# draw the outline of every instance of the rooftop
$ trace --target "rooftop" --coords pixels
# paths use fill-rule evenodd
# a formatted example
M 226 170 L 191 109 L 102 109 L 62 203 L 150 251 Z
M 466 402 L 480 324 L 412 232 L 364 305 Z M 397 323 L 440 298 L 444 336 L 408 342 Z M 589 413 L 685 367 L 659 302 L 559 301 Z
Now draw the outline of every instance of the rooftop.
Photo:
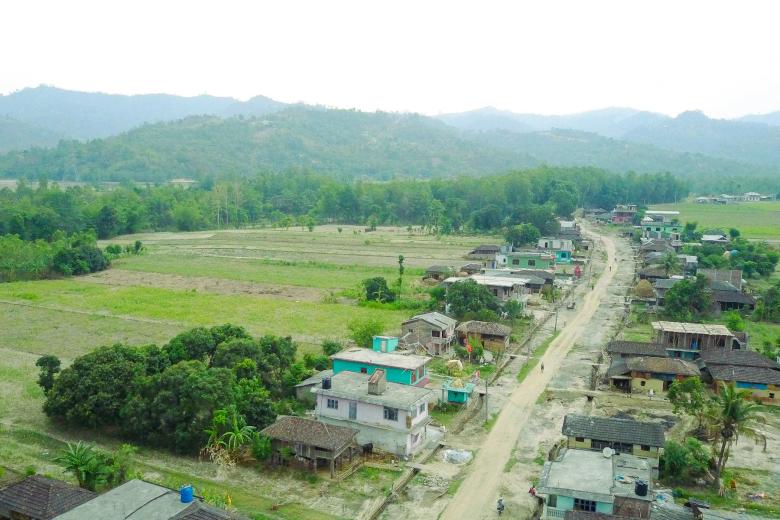
M 616 340 L 609 343 L 606 349 L 609 354 L 632 354 L 653 357 L 666 357 L 667 353 L 665 347 L 662 345 L 653 343 Z
M 556 279 L 554 273 L 550 271 L 538 269 L 519 269 L 505 268 L 489 269 L 485 268 L 483 274 L 495 276 L 514 277 L 524 277 L 529 279 L 538 278 L 544 281 Z
M 669 289 L 682 280 L 683 279 L 677 278 L 664 278 L 662 279 L 658 279 L 654 282 L 653 286 L 658 289 Z
M 56 520 L 80 520 L 89 519 L 112 520 L 169 520 L 174 518 L 179 519 L 226 519 L 231 517 L 226 513 L 201 504 L 181 502 L 179 492 L 154 484 L 134 479 L 99 496 L 57 517 Z
M 330 359 L 339 360 L 393 368 L 399 368 L 405 370 L 415 370 L 424 366 L 431 360 L 427 357 L 410 354 L 382 353 L 366 348 L 355 347 L 350 349 L 344 350 L 333 355 Z
M 650 215 L 650 216 L 654 215 L 665 216 L 675 216 L 680 214 L 680 212 L 679 211 L 671 210 L 646 210 L 644 215 Z
M 595 451 L 570 449 L 565 451 L 559 460 L 545 463 L 537 489 L 539 493 L 569 496 L 602 502 L 612 503 L 615 495 L 641 500 L 652 500 L 652 470 L 650 464 L 644 459 L 626 454 L 622 454 L 606 457 L 600 452 Z M 646 496 L 639 496 L 634 493 L 636 479 L 648 483 L 648 492 Z
M 408 408 L 420 401 L 427 400 L 433 395 L 432 391 L 416 386 L 387 382 L 386 390 L 380 395 L 368 394 L 368 381 L 370 375 L 353 372 L 345 371 L 337 374 L 332 378 L 332 384 L 330 389 L 316 388 L 315 393 L 330 397 L 358 400 L 362 402 L 404 409 Z
M 651 357 L 634 357 L 614 360 L 607 372 L 608 377 L 625 374 L 629 372 L 642 372 L 658 374 L 671 374 L 689 376 L 700 376 L 700 371 L 698 367 L 695 363 L 675 358 Z
M 456 320 L 438 312 L 430 312 L 427 313 L 416 315 L 403 322 L 404 324 L 409 322 L 421 320 L 443 329 L 453 327 L 457 324 Z
M 92 499 L 97 496 L 96 494 L 65 482 L 37 475 L 33 475 L 0 490 L 0 510 L 6 509 L 38 519 L 49 520 L 78 506 L 83 503 Z
M 647 445 L 657 447 L 663 447 L 665 440 L 663 427 L 660 423 L 642 422 L 629 419 L 610 418 L 567 414 L 564 419 L 562 430 L 563 435 L 570 437 L 579 437 L 631 444 Z
M 511 327 L 497 323 L 472 320 L 470 321 L 463 322 L 455 329 L 461 332 L 471 332 L 480 334 L 484 334 L 500 336 L 509 336 L 512 330 Z
M 323 378 L 332 377 L 333 375 L 333 370 L 328 369 L 319 372 L 295 385 L 295 387 L 304 387 L 309 386 L 316 385 L 320 384 Z
M 700 358 L 703 363 L 709 366 L 714 364 L 759 367 L 770 368 L 780 370 L 780 364 L 770 359 L 755 351 L 741 350 L 716 350 L 714 351 L 703 351 Z
M 431 273 L 450 273 L 454 272 L 454 268 L 450 266 L 444 265 L 432 265 L 426 269 L 426 272 Z
M 448 278 L 443 282 L 448 284 L 462 282 L 468 280 L 472 280 L 478 284 L 483 285 L 497 287 L 503 287 L 510 288 L 516 286 L 524 286 L 530 279 L 518 276 L 498 276 L 482 274 L 475 274 L 468 277 L 454 277 Z
M 655 331 L 681 333 L 709 335 L 730 336 L 734 336 L 729 329 L 723 325 L 715 324 L 705 324 L 682 322 L 657 321 L 651 323 L 652 327 Z
M 706 367 L 713 379 L 717 380 L 763 384 L 769 384 L 780 385 L 780 371 L 769 368 L 761 367 L 710 364 Z
M 282 416 L 277 418 L 276 422 L 262 430 L 262 433 L 271 438 L 287 442 L 301 443 L 307 445 L 337 451 L 354 442 L 358 430 L 348 427 L 329 425 L 309 418 L 289 416 Z

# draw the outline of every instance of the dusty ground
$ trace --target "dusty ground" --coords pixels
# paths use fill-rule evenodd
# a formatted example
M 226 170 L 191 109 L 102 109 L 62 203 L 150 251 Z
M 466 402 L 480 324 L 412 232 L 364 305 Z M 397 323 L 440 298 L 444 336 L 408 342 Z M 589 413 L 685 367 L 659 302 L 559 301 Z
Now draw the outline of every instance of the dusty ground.
M 271 295 L 275 297 L 297 301 L 305 301 L 320 302 L 326 294 L 326 291 L 313 288 L 266 284 L 217 278 L 200 277 L 124 270 L 116 268 L 80 277 L 74 279 L 80 282 L 84 282 L 120 286 L 139 286 L 178 290 L 192 290 L 229 295 L 243 294 L 254 295 Z

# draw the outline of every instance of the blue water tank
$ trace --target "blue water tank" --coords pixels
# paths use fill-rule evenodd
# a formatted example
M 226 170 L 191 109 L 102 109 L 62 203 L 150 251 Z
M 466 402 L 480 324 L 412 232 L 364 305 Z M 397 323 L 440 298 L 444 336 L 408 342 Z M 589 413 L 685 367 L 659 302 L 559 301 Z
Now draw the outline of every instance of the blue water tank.
M 180 498 L 182 503 L 192 503 L 194 495 L 194 491 L 192 485 L 185 485 L 180 488 Z

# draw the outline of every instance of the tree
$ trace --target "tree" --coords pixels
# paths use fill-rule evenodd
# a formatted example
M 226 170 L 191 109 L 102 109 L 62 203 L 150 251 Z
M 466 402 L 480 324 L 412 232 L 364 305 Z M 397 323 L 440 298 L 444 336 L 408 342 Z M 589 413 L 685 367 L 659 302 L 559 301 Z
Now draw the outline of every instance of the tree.
M 334 340 L 324 340 L 322 344 L 322 349 L 323 353 L 327 356 L 331 356 L 341 351 L 343 347 L 340 343 Z
M 724 313 L 723 318 L 725 318 L 726 324 L 729 330 L 739 332 L 746 331 L 746 326 L 745 321 L 740 314 L 736 311 L 728 311 L 730 312 Z
M 751 400 L 751 392 L 747 390 L 737 390 L 733 382 L 722 387 L 714 400 L 713 405 L 709 413 L 709 418 L 716 434 L 720 447 L 717 453 L 716 464 L 716 480 L 718 484 L 728 461 L 730 449 L 733 443 L 738 442 L 741 435 L 758 441 L 762 441 L 766 452 L 766 438 L 757 428 L 758 424 L 766 421 L 759 413 L 758 405 Z
M 61 361 L 56 356 L 50 355 L 44 355 L 36 361 L 36 366 L 40 367 L 40 372 L 38 380 L 38 385 L 43 389 L 44 394 L 48 394 L 53 386 L 54 385 L 55 375 L 60 372 Z
M 734 240 L 740 237 L 741 234 L 739 230 L 735 228 L 730 228 L 729 233 L 731 240 Z
M 488 310 L 494 313 L 500 311 L 500 306 L 496 297 L 484 286 L 478 284 L 473 280 L 465 280 L 451 285 L 447 288 L 446 301 L 449 312 L 459 319 L 463 318 L 467 313 L 477 313 Z
M 707 282 L 703 275 L 697 275 L 696 279 L 692 280 L 682 280 L 674 284 L 664 295 L 664 313 L 677 321 L 690 321 L 695 318 L 707 314 L 711 306 L 711 299 L 707 287 Z
M 188 360 L 209 361 L 215 352 L 216 346 L 215 338 L 210 330 L 202 327 L 198 327 L 187 331 L 178 335 L 162 348 L 168 355 L 172 365 L 182 361 Z
M 118 223 L 118 218 L 116 208 L 108 206 L 103 206 L 99 212 L 96 221 L 96 227 L 98 238 L 103 239 L 109 238 L 115 235 Z
M 405 259 L 403 255 L 398 255 L 398 264 L 399 266 L 398 271 L 399 275 L 398 280 L 398 295 L 399 301 L 401 298 L 403 286 L 404 263 Z
M 363 280 L 362 284 L 365 291 L 365 297 L 367 301 L 377 301 L 383 303 L 391 302 L 395 300 L 395 295 L 389 287 L 385 278 L 381 277 L 375 277 Z
M 666 441 L 664 448 L 664 452 L 661 458 L 664 476 L 667 478 L 677 479 L 695 477 L 704 473 L 709 466 L 710 456 L 702 443 L 694 438 L 687 438 L 683 444 L 678 443 L 674 441 Z
M 101 455 L 91 445 L 78 441 L 76 444 L 68 443 L 60 455 L 53 460 L 63 466 L 65 470 L 71 473 L 76 477 L 79 487 L 92 491 L 96 491 L 97 486 L 106 483 L 110 472 Z
M 661 259 L 661 265 L 664 270 L 667 278 L 672 274 L 678 274 L 681 270 L 680 264 L 680 260 L 677 256 L 676 253 L 672 251 L 668 251 Z
M 702 419 L 705 412 L 705 388 L 700 378 L 696 377 L 681 380 L 675 381 L 671 384 L 667 394 L 668 399 L 673 406 L 673 410 L 675 414 L 686 414 L 696 418 L 700 428 L 702 424 Z
M 505 240 L 514 247 L 519 247 L 528 244 L 535 244 L 541 236 L 540 231 L 532 224 L 524 223 L 507 228 L 504 234 Z
M 357 319 L 348 323 L 347 327 L 350 332 L 349 336 L 359 347 L 371 347 L 373 336 L 380 335 L 383 331 L 383 326 L 381 322 L 372 318 L 367 318 L 363 319 Z

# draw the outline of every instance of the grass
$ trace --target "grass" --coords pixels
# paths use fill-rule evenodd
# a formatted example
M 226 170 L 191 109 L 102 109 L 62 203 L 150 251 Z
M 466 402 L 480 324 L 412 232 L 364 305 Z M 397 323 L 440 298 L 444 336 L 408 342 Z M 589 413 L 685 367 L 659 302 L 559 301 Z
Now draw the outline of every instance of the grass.
M 510 457 L 505 464 L 504 468 L 504 472 L 507 473 L 511 472 L 512 468 L 519 462 L 519 460 L 516 453 L 516 450 L 513 450 L 510 456 Z
M 744 509 L 748 514 L 756 514 L 771 518 L 780 518 L 780 500 L 778 496 L 780 485 L 775 474 L 769 471 L 752 468 L 731 468 L 726 472 L 732 476 L 724 479 L 727 483 L 732 478 L 736 481 L 737 491 L 728 490 L 724 496 L 720 496 L 716 490 L 710 488 L 683 486 L 674 488 L 675 494 L 681 503 L 688 498 L 694 498 L 708 502 L 713 508 L 740 511 Z M 768 492 L 768 498 L 758 501 L 751 500 L 747 497 L 748 493 L 763 491 Z
M 726 230 L 737 227 L 746 238 L 780 240 L 780 228 L 777 224 L 780 220 L 780 202 L 758 202 L 756 203 L 741 203 L 729 205 L 722 205 L 687 203 L 658 205 L 651 208 L 661 210 L 680 210 L 680 221 L 685 222 L 698 222 L 698 229 L 717 228 Z
M 522 383 L 531 371 L 539 364 L 540 360 L 548 349 L 550 345 L 558 335 L 560 331 L 557 331 L 547 338 L 538 346 L 534 350 L 531 356 L 521 368 L 517 376 L 518 383 Z
M 476 370 L 480 370 L 480 377 L 485 377 L 495 372 L 496 370 L 496 365 L 490 364 L 482 365 L 478 363 L 471 363 L 467 361 L 462 361 L 463 365 L 463 370 L 455 377 L 470 378 Z M 429 370 L 434 373 L 446 376 L 454 375 L 447 370 L 446 363 L 447 360 L 440 358 L 433 358 L 428 365 Z
M 764 322 L 755 322 L 748 320 L 745 321 L 747 331 L 749 336 L 749 342 L 752 349 L 756 349 L 761 346 L 767 341 L 774 344 L 780 337 L 780 324 Z
M 452 404 L 445 403 L 443 404 L 438 404 L 430 413 L 431 417 L 439 424 L 448 428 L 456 416 L 464 407 Z
M 484 428 L 486 432 L 490 432 L 495 424 L 498 418 L 498 413 L 492 413 L 488 419 L 483 423 L 483 428 Z
M 461 478 L 457 478 L 451 481 L 447 489 L 447 495 L 454 496 L 457 492 L 459 488 L 465 480 L 465 476 Z

